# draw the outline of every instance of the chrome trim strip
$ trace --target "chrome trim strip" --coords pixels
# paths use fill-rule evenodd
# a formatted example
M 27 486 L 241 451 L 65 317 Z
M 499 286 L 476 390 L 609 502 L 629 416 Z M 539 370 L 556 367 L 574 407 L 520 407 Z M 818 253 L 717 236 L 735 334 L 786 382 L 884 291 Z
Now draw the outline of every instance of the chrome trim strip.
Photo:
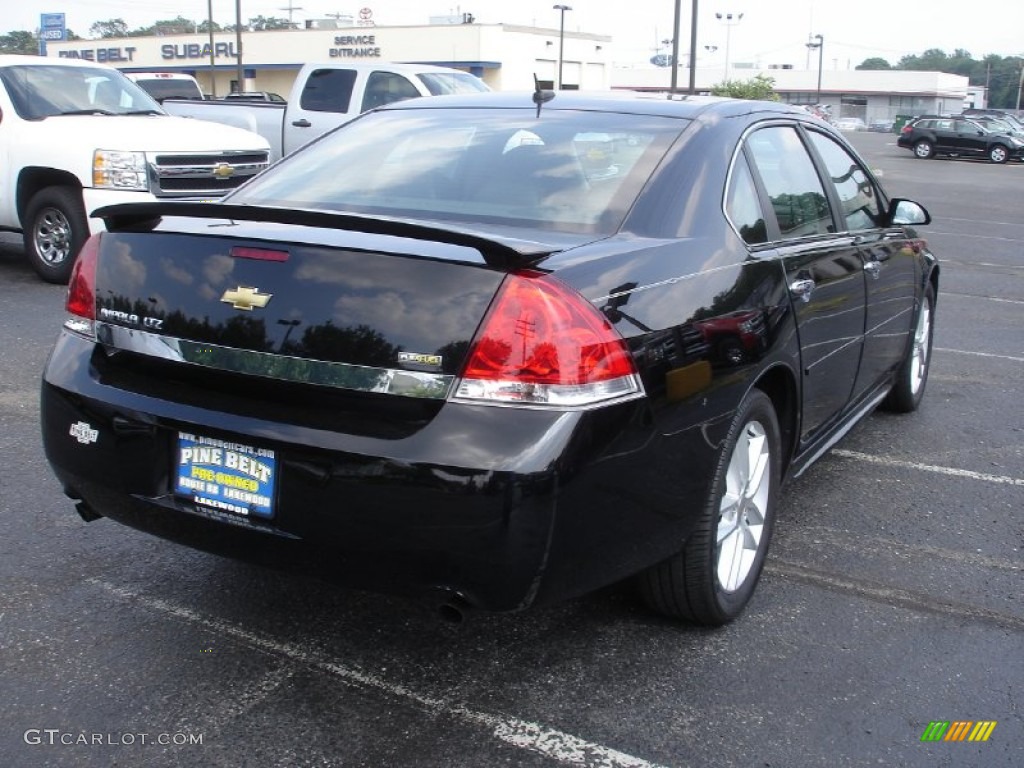
M 278 380 L 357 391 L 431 399 L 445 399 L 452 389 L 455 377 L 451 375 L 364 366 L 294 357 L 196 342 L 97 321 L 95 338 L 105 347 L 190 365 Z

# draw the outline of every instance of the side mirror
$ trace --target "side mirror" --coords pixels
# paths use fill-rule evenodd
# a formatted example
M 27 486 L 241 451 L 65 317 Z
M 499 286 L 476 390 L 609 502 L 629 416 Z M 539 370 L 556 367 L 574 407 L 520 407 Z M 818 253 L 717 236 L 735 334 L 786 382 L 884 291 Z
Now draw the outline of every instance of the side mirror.
M 913 201 L 899 198 L 895 198 L 890 201 L 889 210 L 889 221 L 893 226 L 914 225 L 926 225 L 932 222 L 930 215 L 924 207 Z

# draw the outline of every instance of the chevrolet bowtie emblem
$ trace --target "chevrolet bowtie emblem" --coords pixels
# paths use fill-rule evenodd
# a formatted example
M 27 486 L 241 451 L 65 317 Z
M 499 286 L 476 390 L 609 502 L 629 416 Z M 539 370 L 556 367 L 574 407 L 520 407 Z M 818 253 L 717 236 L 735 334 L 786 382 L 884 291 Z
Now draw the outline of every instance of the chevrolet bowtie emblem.
M 233 308 L 239 310 L 250 311 L 255 307 L 264 308 L 271 298 L 273 294 L 261 294 L 256 287 L 248 287 L 240 286 L 235 289 L 226 291 L 219 301 L 231 304 Z
M 220 163 L 215 166 L 213 171 L 214 175 L 220 178 L 226 178 L 231 177 L 234 173 L 234 168 L 230 165 L 226 163 Z

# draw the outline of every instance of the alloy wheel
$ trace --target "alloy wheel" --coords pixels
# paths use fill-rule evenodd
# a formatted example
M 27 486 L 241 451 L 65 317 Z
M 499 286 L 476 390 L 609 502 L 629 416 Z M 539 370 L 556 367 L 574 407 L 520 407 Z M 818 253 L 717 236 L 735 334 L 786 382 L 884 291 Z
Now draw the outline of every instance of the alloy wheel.
M 724 590 L 731 592 L 740 588 L 749 576 L 761 545 L 767 514 L 771 488 L 770 447 L 763 425 L 757 421 L 750 421 L 742 429 L 729 461 L 726 477 L 726 486 L 720 505 L 720 515 L 717 532 L 716 572 L 719 583 Z
M 916 395 L 923 385 L 926 378 L 930 348 L 931 324 L 931 305 L 926 302 L 922 306 L 915 331 L 911 355 L 910 378 L 909 384 L 911 393 Z

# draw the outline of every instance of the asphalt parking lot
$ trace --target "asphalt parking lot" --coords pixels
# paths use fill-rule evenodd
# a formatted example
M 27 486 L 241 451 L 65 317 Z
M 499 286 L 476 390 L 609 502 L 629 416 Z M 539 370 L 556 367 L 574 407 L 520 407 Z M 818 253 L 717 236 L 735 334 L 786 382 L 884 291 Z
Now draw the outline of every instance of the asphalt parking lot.
M 512 615 L 477 615 L 459 626 L 447 625 L 418 605 L 273 573 L 188 550 L 102 520 L 85 525 L 63 496 L 42 455 L 38 424 L 38 377 L 62 318 L 63 288 L 40 283 L 22 259 L 18 238 L 0 234 L 0 642 L 0 766 L 457 766 L 676 766 L 1024 766 L 1024 512 L 1024 164 L 916 159 L 889 134 L 847 134 L 882 177 L 889 194 L 923 202 L 935 221 L 921 230 L 943 262 L 933 366 L 924 403 L 917 415 L 872 415 L 786 491 L 765 576 L 746 614 L 726 628 L 709 632 L 671 623 L 649 614 L 625 585 L 558 606 Z M 921 741 L 932 721 L 996 722 L 987 742 Z

